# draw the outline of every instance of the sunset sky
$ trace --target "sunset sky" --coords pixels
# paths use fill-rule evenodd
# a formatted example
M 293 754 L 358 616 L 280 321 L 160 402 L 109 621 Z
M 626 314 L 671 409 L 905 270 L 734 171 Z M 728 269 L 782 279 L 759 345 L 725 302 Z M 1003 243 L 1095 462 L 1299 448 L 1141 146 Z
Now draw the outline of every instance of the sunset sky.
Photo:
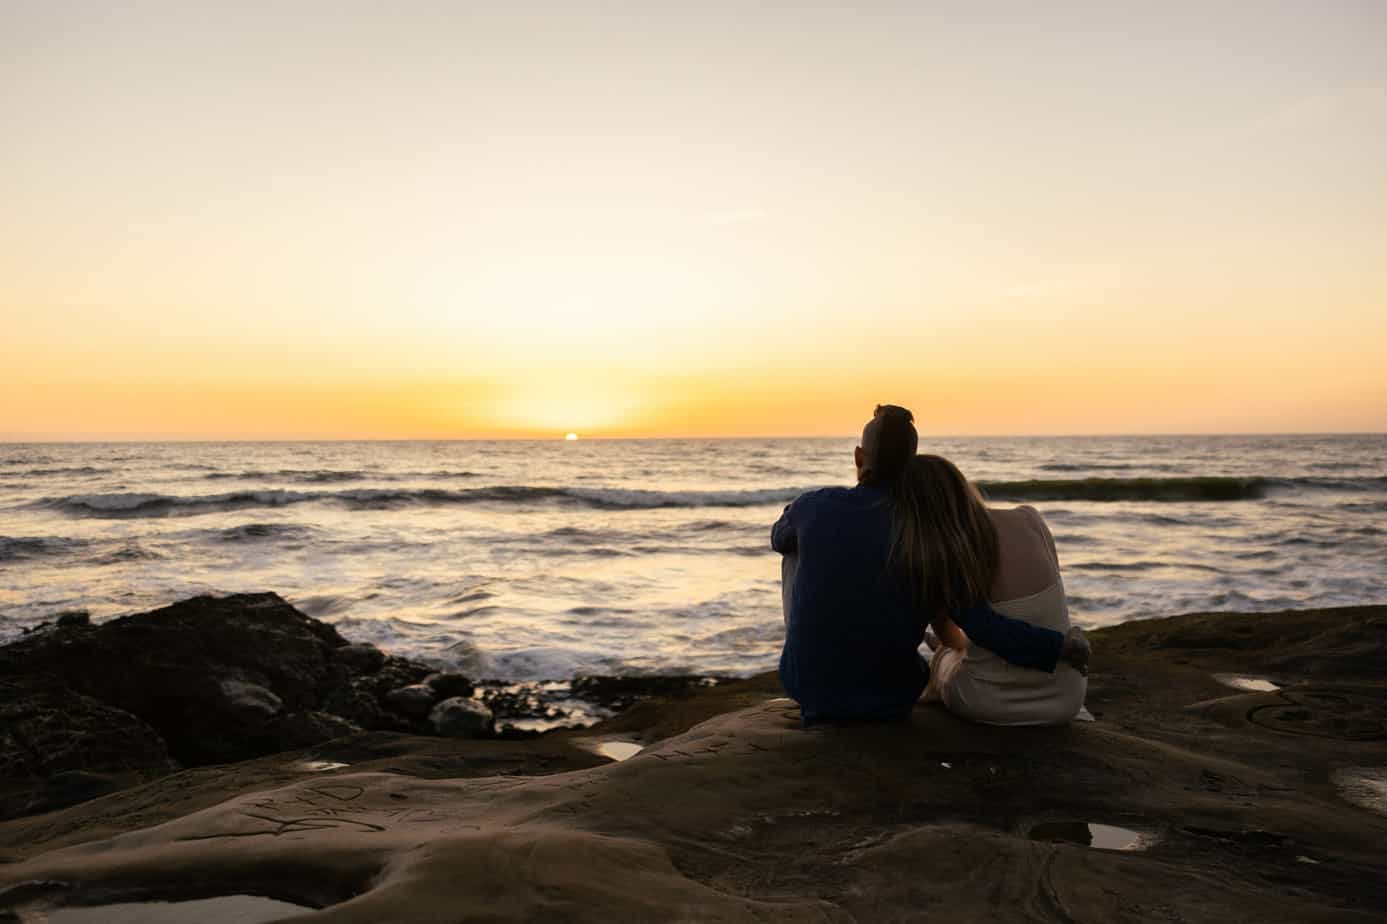
M 924 432 L 958 434 L 1387 430 L 1387 2 L 1057 3 L 330 3 L 8 2 L 0 13 L 0 439 L 786 435 L 853 434 L 878 400 L 912 406 Z

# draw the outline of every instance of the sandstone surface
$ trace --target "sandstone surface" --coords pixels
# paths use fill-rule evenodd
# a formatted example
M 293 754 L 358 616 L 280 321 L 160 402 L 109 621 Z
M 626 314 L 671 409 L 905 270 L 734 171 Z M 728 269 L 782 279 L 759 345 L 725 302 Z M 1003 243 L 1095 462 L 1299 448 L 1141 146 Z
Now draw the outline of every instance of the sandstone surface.
M 321 909 L 285 920 L 306 922 L 609 920 L 766 921 L 1381 921 L 1387 913 L 1387 817 L 1370 796 L 1387 759 L 1387 606 L 1269 614 L 1203 614 L 1132 623 L 1095 633 L 1089 705 L 1099 721 L 1057 728 L 1001 729 L 963 723 L 935 705 L 917 706 L 910 724 L 800 728 L 796 705 L 780 697 L 772 675 L 721 685 L 665 702 L 645 701 L 600 726 L 521 741 L 446 740 L 380 732 L 355 734 L 307 750 L 176 773 L 84 804 L 0 823 L 0 916 L 143 898 L 188 899 L 247 892 Z M 630 759 L 612 763 L 595 752 L 612 738 L 645 745 Z M 1110 831 L 1130 831 L 1131 843 L 1104 841 Z M 1251 691 L 1228 685 L 1242 679 L 1272 688 Z

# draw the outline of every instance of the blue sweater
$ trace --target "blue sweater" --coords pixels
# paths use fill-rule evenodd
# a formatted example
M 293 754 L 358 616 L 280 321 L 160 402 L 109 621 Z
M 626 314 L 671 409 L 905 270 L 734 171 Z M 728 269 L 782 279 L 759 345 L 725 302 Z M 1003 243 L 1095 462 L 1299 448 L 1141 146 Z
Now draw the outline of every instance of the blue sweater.
M 789 505 L 772 529 L 771 547 L 782 554 L 797 553 L 799 558 L 778 673 L 783 687 L 800 704 L 805 724 L 828 719 L 904 718 L 928 682 L 928 667 L 918 652 L 928 620 L 912 603 L 908 587 L 887 572 L 892 510 L 888 495 L 869 485 L 850 488 L 827 488 L 803 494 Z M 1020 666 L 1054 671 L 1063 643 L 1062 634 L 1000 615 L 983 604 L 952 616 L 973 642 Z

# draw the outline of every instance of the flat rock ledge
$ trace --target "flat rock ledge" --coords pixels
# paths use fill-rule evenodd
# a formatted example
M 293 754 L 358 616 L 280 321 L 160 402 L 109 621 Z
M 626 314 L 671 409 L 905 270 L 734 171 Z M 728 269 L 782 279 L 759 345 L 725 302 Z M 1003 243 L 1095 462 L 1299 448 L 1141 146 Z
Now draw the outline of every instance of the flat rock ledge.
M 918 705 L 909 724 L 800 728 L 796 705 L 780 697 L 770 675 L 663 702 L 646 700 L 599 726 L 521 741 L 442 739 L 379 731 L 227 766 L 186 769 L 88 803 L 0 823 L 0 921 L 67 907 L 139 900 L 189 900 L 246 892 L 318 909 L 284 919 L 296 923 L 587 920 L 761 921 L 1368 922 L 1387 916 L 1387 800 L 1379 793 L 1387 748 L 1387 606 L 1265 614 L 1200 614 L 1129 624 L 1092 633 L 1096 658 L 1087 702 L 1099 721 L 1056 728 L 1004 729 L 963 723 L 935 705 Z M 600 756 L 613 740 L 645 747 L 624 762 Z

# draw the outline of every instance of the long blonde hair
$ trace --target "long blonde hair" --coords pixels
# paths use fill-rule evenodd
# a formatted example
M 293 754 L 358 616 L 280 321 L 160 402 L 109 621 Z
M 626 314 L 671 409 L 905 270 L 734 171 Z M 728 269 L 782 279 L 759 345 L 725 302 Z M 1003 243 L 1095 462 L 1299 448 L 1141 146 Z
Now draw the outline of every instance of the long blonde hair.
M 986 600 L 998 569 L 998 536 L 980 493 L 947 459 L 932 455 L 916 455 L 903 475 L 890 486 L 893 503 L 890 561 L 897 574 L 908 582 L 916 605 L 926 609 L 925 617 L 940 610 L 951 613 Z

